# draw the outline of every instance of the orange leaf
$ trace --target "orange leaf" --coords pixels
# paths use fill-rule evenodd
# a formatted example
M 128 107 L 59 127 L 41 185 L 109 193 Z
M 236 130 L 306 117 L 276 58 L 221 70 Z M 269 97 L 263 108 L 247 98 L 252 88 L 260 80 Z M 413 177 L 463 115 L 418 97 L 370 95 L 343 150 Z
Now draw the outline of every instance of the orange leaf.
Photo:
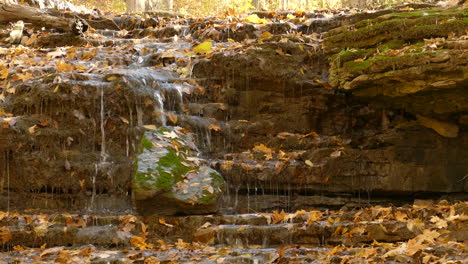
M 65 61 L 61 60 L 56 63 L 56 68 L 58 72 L 69 72 L 73 71 L 74 68 L 72 64 L 66 63 Z
M 9 73 L 8 70 L 8 68 L 4 66 L 0 66 L 0 79 L 6 79 Z

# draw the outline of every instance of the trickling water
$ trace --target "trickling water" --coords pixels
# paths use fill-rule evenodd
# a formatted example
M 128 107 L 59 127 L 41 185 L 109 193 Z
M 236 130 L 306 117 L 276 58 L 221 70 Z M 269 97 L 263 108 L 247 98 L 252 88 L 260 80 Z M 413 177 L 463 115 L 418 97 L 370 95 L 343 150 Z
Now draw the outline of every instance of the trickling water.
M 94 204 L 96 195 L 96 178 L 99 170 L 98 168 L 98 164 L 95 164 L 95 173 L 92 178 L 92 194 L 90 204 L 88 208 L 88 211 L 90 211 L 94 208 Z
M 248 180 L 246 184 L 247 184 L 247 213 L 251 212 L 250 211 L 250 188 Z
M 160 115 L 160 121 L 162 126 L 166 126 L 167 120 L 164 109 L 164 104 L 163 99 L 159 91 L 155 91 L 154 93 L 154 97 L 155 99 L 158 103 L 158 107 L 157 111 L 159 111 Z
M 105 115 L 104 102 L 104 87 L 101 86 L 100 89 L 100 120 L 101 140 L 101 151 L 100 155 L 101 159 L 100 161 L 101 163 L 105 162 L 107 157 L 106 152 L 106 144 L 105 140 L 106 140 L 104 124 Z

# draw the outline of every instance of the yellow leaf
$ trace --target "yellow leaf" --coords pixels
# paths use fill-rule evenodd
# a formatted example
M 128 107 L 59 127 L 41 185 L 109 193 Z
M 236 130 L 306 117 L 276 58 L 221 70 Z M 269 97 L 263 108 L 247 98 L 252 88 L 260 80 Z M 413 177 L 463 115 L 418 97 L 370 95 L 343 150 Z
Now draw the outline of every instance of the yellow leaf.
M 272 216 L 272 220 L 273 224 L 276 224 L 285 220 L 286 218 L 287 220 L 287 215 L 284 211 L 283 209 L 281 212 L 279 212 L 275 210 L 274 212 L 273 210 Z
M 28 130 L 30 134 L 34 134 L 35 133 L 35 129 L 38 127 L 35 125 L 34 125 L 30 127 L 29 126 Z
M 22 247 L 22 246 L 18 245 L 14 246 L 13 249 L 20 251 L 25 249 Z
M 305 164 L 311 167 L 313 167 L 313 163 L 309 160 L 307 160 L 306 159 Z
M 66 61 L 61 60 L 56 63 L 56 68 L 58 72 L 70 72 L 74 69 L 73 65 L 65 62 Z
M 216 131 L 220 131 L 221 129 L 218 125 L 212 124 L 211 123 L 208 127 L 208 129 Z
M 257 14 L 253 14 L 251 15 L 250 15 L 246 17 L 246 21 L 251 23 L 258 24 L 265 24 L 268 22 L 264 19 L 260 19 Z
M 260 35 L 261 40 L 262 39 L 266 39 L 271 37 L 272 35 L 270 32 L 266 31 L 264 32 Z
M 297 17 L 291 14 L 288 14 L 286 17 L 286 18 L 291 19 L 293 19 Z
M 194 47 L 193 48 L 194 51 L 200 53 L 205 53 L 212 50 L 213 45 L 211 40 L 207 40 L 202 43 Z
M 59 85 L 57 85 L 53 92 L 53 93 L 57 93 L 59 89 Z
M 8 75 L 9 71 L 8 73 L 8 68 L 4 66 L 0 66 L 0 79 L 6 79 Z
M 145 238 L 137 236 L 135 236 L 130 239 L 130 241 L 131 245 L 140 249 L 141 250 L 142 250 L 154 247 L 150 244 L 148 244 L 145 242 L 146 240 Z
M 175 125 L 176 124 L 178 119 L 177 115 L 171 112 L 167 112 L 166 114 L 171 122 Z
M 156 127 L 155 125 L 144 125 L 143 127 L 149 130 L 153 130 L 157 128 Z

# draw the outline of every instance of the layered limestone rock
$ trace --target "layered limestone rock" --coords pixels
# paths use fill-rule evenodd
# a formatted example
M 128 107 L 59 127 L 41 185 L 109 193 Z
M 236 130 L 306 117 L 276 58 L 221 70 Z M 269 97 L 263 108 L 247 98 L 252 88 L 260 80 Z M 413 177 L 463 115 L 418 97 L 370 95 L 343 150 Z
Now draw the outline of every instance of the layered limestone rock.
M 442 136 L 453 137 L 458 136 L 458 120 L 468 109 L 468 56 L 465 51 L 468 44 L 466 36 L 468 26 L 466 9 L 434 9 L 402 13 L 390 14 L 332 30 L 325 35 L 325 51 L 336 54 L 331 56 L 330 82 L 335 88 L 351 91 L 354 95 L 365 98 L 369 101 L 378 102 L 385 107 L 399 108 L 418 116 L 422 125 L 433 129 Z M 428 122 L 429 118 L 434 118 L 434 122 Z

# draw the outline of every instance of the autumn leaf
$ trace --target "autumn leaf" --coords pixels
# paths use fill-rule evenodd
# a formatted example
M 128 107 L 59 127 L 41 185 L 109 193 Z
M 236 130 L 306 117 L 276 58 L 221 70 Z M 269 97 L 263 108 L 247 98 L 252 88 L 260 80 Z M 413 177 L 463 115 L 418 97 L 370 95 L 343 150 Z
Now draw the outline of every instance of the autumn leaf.
M 309 225 L 315 222 L 320 220 L 323 214 L 322 212 L 318 211 L 311 211 L 309 215 L 307 220 L 307 224 Z
M 154 125 L 144 125 L 143 127 L 146 129 L 150 130 L 154 130 L 158 128 Z
M 177 115 L 171 112 L 167 112 L 166 114 L 169 119 L 174 125 L 176 124 L 178 119 Z
M 257 14 L 253 14 L 248 16 L 244 19 L 248 22 L 256 24 L 265 24 L 268 22 L 264 19 L 260 19 Z
M 163 132 L 163 137 L 173 139 L 179 138 L 179 136 L 173 131 L 169 132 Z
M 159 218 L 158 220 L 159 224 L 167 226 L 172 228 L 173 226 L 174 228 L 174 225 L 166 223 L 166 220 L 163 218 Z
M 141 250 L 149 249 L 153 248 L 153 245 L 149 244 L 146 243 L 146 239 L 142 237 L 138 236 L 133 236 L 130 240 L 130 244 L 135 247 L 136 247 Z
M 7 78 L 9 73 L 8 68 L 4 66 L 0 66 L 0 79 L 5 79 Z
M 265 39 L 269 38 L 273 36 L 270 32 L 266 31 L 264 32 L 259 36 L 261 39 Z
M 69 72 L 73 71 L 74 68 L 72 64 L 70 64 L 62 60 L 61 60 L 56 63 L 56 68 L 58 72 Z
M 209 130 L 217 131 L 221 131 L 221 127 L 217 126 L 219 125 L 214 124 L 210 124 L 208 127 Z
M 336 151 L 335 151 L 329 155 L 331 156 L 329 157 L 333 157 L 336 158 L 341 156 L 342 152 L 343 151 L 338 150 Z
M 284 210 L 281 210 L 281 212 L 279 212 L 275 210 L 272 214 L 272 220 L 273 224 L 276 224 L 283 221 L 287 219 L 288 214 L 285 213 Z
M 211 51 L 213 44 L 211 40 L 207 40 L 202 43 L 194 47 L 193 48 L 194 51 L 198 53 L 205 53 Z
M 81 228 L 86 226 L 86 222 L 83 218 L 79 217 L 71 218 L 73 217 L 67 217 L 66 222 L 67 226 L 70 227 L 77 227 Z
M 221 168 L 226 171 L 227 171 L 231 170 L 233 165 L 234 165 L 234 162 L 229 160 L 225 160 L 227 161 L 223 161 L 221 164 Z
M 11 231 L 8 228 L 4 227 L 0 227 L 0 240 L 1 244 L 4 244 L 13 238 L 12 235 Z

